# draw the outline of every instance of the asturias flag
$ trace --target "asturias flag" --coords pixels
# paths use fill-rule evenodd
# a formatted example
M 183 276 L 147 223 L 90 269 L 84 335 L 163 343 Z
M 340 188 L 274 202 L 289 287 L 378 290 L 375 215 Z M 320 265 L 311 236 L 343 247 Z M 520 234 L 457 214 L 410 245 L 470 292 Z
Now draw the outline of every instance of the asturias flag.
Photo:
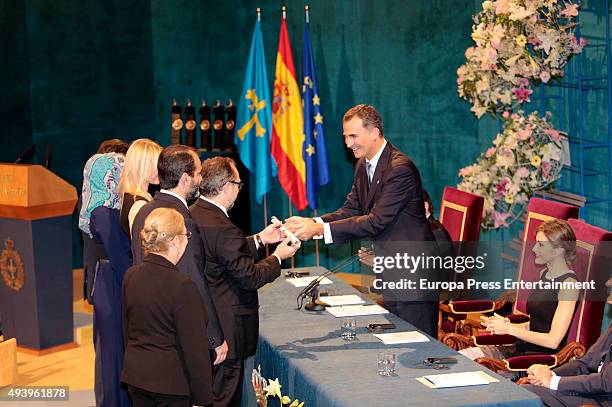
M 255 180 L 255 193 L 257 202 L 261 205 L 263 196 L 271 189 L 273 177 L 277 174 L 276 164 L 270 154 L 270 139 L 272 132 L 272 121 L 270 99 L 265 63 L 265 56 L 259 19 L 255 25 L 242 93 L 238 105 L 235 141 L 242 161 L 252 174 Z
M 296 77 L 285 18 L 281 22 L 279 45 L 277 56 L 274 87 L 273 112 L 272 116 L 273 122 L 272 142 L 271 147 L 273 156 L 278 166 L 278 178 L 281 185 L 288 195 L 294 206 L 299 210 L 303 210 L 308 204 L 306 196 L 306 175 L 305 164 L 302 152 L 304 141 L 302 108 L 299 88 Z
M 321 113 L 320 100 L 317 89 L 316 72 L 312 50 L 312 46 L 310 37 L 309 22 L 305 21 L 302 65 L 303 83 L 302 90 L 304 121 L 304 129 L 305 141 L 303 145 L 303 153 L 306 169 L 306 191 L 308 204 L 313 209 L 317 209 L 317 200 L 318 190 L 320 186 L 328 184 L 330 180 L 323 125 L 323 117 Z

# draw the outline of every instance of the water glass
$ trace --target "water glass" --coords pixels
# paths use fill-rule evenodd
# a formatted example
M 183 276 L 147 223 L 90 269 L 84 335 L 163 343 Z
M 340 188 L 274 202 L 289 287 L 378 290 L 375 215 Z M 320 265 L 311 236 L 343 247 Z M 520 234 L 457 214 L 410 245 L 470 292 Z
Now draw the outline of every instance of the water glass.
M 395 375 L 396 367 L 396 354 L 391 351 L 382 351 L 378 353 L 378 371 L 379 375 L 384 376 L 391 376 Z
M 356 319 L 354 318 L 345 318 L 342 320 L 341 329 L 341 338 L 348 341 L 352 340 L 356 338 Z

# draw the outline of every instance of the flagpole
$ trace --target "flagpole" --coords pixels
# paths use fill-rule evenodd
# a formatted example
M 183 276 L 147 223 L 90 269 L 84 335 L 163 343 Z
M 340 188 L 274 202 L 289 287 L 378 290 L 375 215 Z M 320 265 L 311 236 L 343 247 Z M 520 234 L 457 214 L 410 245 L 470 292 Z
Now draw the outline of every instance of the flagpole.
M 268 220 L 267 222 L 268 217 L 267 210 L 267 194 L 264 194 L 263 199 L 263 212 L 264 224 L 264 228 L 268 226 Z M 267 245 L 265 245 L 266 252 L 266 256 L 267 258 L 270 254 L 269 253 L 269 246 Z
M 309 22 L 309 6 L 307 5 L 306 4 L 304 8 L 305 10 L 305 20 L 308 25 Z
M 289 217 L 292 217 L 293 215 L 291 200 L 289 196 L 288 197 L 288 201 Z M 291 269 L 292 271 L 295 269 L 295 265 L 294 258 L 292 255 L 291 260 Z
M 316 262 L 316 266 L 319 267 L 320 265 L 319 243 L 319 239 L 317 239 L 316 241 L 315 239 L 315 244 Z M 318 217 L 317 211 L 318 210 L 314 209 L 314 216 L 315 218 Z
M 258 21 L 261 21 L 261 8 L 257 7 L 259 8 L 256 8 L 257 18 Z
M 287 9 L 285 5 L 283 5 L 281 9 L 282 9 L 282 16 L 283 20 L 286 20 L 286 11 Z

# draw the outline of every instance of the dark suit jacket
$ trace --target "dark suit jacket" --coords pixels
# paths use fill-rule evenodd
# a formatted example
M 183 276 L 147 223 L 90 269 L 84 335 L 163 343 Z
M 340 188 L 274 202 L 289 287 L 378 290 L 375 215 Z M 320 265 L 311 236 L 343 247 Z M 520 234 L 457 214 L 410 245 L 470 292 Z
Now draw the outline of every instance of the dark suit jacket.
M 334 244 L 340 244 L 348 240 L 364 238 L 372 240 L 376 256 L 394 256 L 399 252 L 407 252 L 417 256 L 424 252 L 428 254 L 438 250 L 434 240 L 429 224 L 425 216 L 421 179 L 417 168 L 409 158 L 388 141 L 377 164 L 370 188 L 368 185 L 365 158 L 361 158 L 356 165 L 353 185 L 343 206 L 334 212 L 321 216 L 322 220 L 329 223 Z M 416 278 L 431 277 L 418 272 L 410 274 L 390 272 L 384 274 L 385 280 L 397 280 L 401 278 Z M 433 293 L 405 292 L 406 298 L 391 298 L 386 289 L 382 294 L 388 300 L 400 300 L 404 299 L 419 300 L 422 295 L 436 297 Z
M 208 320 L 205 306 L 195 284 L 186 275 L 179 273 L 176 267 L 162 256 L 149 254 L 141 264 L 130 268 L 126 274 L 123 287 L 123 319 L 125 343 L 124 365 L 121 377 L 122 382 L 152 392 L 173 395 L 191 395 L 194 405 L 212 405 L 212 370 L 209 351 L 206 345 L 206 331 L 205 326 Z
M 184 254 L 177 265 L 178 269 L 192 279 L 196 285 L 205 303 L 209 318 L 208 328 L 209 348 L 213 349 L 221 345 L 224 340 L 223 332 L 219 323 L 217 310 L 213 302 L 208 285 L 204 277 L 204 257 L 198 228 L 195 224 L 187 207 L 177 197 L 157 191 L 153 200 L 144 205 L 138 212 L 132 226 L 132 253 L 135 266 L 142 262 L 144 254 L 140 238 L 140 233 L 143 228 L 146 217 L 156 208 L 172 208 L 178 210 L 184 217 L 186 227 L 192 234 Z
M 193 218 L 200 229 L 206 260 L 205 273 L 218 311 L 221 324 L 229 346 L 227 359 L 238 359 L 245 358 L 255 353 L 259 334 L 258 301 L 257 289 L 274 280 L 279 276 L 281 267 L 278 260 L 274 255 L 257 262 L 258 254 L 253 237 L 246 237 L 243 233 L 225 214 L 221 209 L 199 198 L 190 208 Z
M 591 398 L 606 398 L 612 405 L 612 322 L 606 331 L 581 359 L 575 359 L 553 370 L 556 374 L 562 377 L 559 382 L 558 391 L 565 392 L 573 392 L 582 395 L 587 395 Z M 603 365 L 600 372 L 598 372 L 598 367 L 603 359 Z

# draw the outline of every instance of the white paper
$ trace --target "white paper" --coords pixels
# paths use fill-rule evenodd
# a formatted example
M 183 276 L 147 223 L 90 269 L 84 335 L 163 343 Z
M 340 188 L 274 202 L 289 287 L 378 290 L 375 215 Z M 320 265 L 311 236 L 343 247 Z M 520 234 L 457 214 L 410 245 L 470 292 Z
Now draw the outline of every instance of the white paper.
M 424 378 L 433 384 L 437 388 L 460 387 L 476 385 L 485 385 L 490 383 L 490 381 L 478 371 L 473 371 L 471 372 L 466 372 L 445 374 L 424 376 Z
M 338 306 L 359 304 L 363 304 L 366 302 L 362 298 L 354 294 L 349 295 L 324 296 L 319 296 L 319 300 L 333 307 Z
M 379 305 L 375 304 L 373 305 L 351 305 L 334 307 L 330 307 L 326 308 L 329 313 L 336 317 L 341 317 L 360 316 L 371 315 L 386 314 L 390 312 Z
M 408 331 L 406 332 L 398 332 L 390 333 L 374 334 L 374 336 L 381 340 L 385 344 L 391 345 L 396 344 L 412 343 L 423 342 L 427 342 L 430 340 L 425 335 L 417 331 Z
M 319 277 L 320 276 L 308 276 L 306 277 L 302 277 L 294 278 L 290 277 L 286 279 L 286 281 L 295 287 L 301 288 L 304 287 L 308 286 L 311 282 Z M 326 277 L 324 278 L 323 278 L 319 284 L 322 285 L 333 284 L 333 281 L 332 281 Z

